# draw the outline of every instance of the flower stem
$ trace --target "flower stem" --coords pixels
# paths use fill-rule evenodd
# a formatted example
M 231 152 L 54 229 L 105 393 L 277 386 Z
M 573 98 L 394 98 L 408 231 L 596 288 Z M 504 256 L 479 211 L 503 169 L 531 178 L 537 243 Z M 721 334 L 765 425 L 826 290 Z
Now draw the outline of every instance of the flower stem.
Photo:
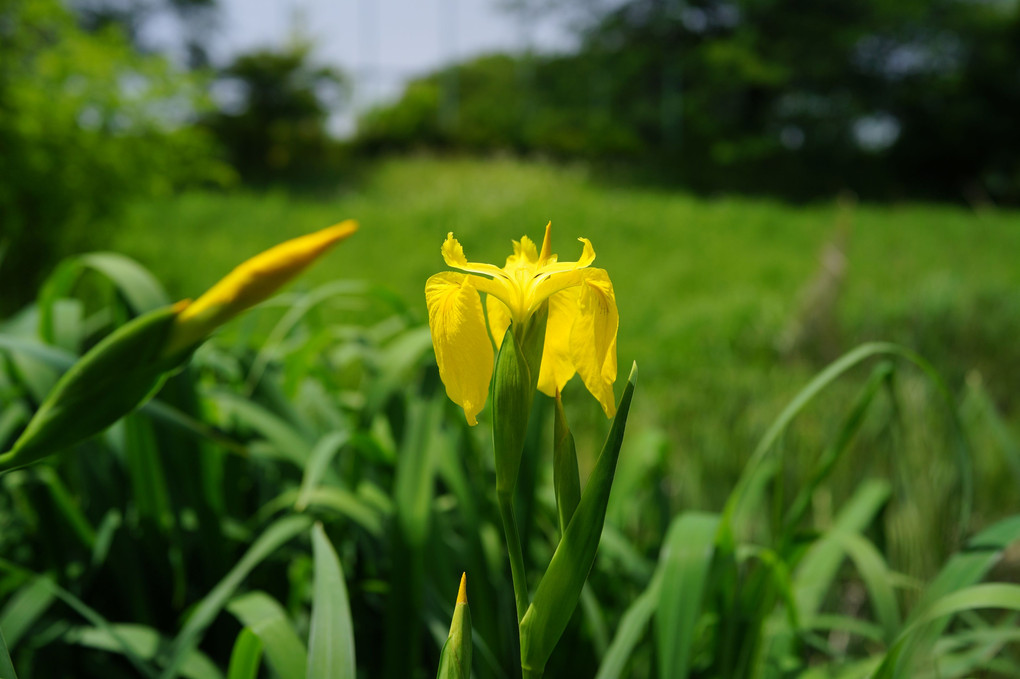
M 528 594 L 523 555 L 512 504 L 512 493 L 499 491 L 498 496 L 499 509 L 504 529 L 510 562 L 518 622 L 522 620 L 528 607 Z
M 545 670 L 534 670 L 530 668 L 522 666 L 522 673 L 523 679 L 542 679 Z

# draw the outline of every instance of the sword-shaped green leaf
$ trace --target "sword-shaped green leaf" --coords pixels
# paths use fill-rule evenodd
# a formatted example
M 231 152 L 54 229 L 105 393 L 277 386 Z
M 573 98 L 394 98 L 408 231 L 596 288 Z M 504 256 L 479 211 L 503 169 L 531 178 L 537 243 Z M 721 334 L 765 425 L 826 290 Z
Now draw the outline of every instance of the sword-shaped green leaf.
M 606 441 L 575 512 L 554 553 L 547 571 L 540 581 L 533 600 L 520 624 L 522 668 L 528 676 L 541 676 L 548 659 L 567 626 L 593 563 L 603 528 L 608 501 L 623 438 L 637 375 L 636 363 L 632 369 L 617 413 Z

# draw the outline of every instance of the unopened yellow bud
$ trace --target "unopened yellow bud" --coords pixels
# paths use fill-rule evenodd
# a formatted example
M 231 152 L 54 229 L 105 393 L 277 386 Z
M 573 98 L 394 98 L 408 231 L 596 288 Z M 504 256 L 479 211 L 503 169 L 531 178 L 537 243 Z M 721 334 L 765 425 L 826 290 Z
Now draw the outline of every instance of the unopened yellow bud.
M 198 343 L 218 327 L 243 311 L 265 300 L 335 244 L 353 234 L 358 228 L 356 221 L 348 220 L 305 236 L 286 241 L 263 252 L 242 263 L 195 301 L 182 308 L 177 315 L 164 355 L 171 356 Z

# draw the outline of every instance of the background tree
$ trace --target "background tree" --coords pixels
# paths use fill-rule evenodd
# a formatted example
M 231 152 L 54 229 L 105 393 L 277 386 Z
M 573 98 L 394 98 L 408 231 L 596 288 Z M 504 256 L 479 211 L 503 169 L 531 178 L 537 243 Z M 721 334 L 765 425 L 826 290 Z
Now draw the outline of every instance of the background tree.
M 619 3 L 561 0 L 552 7 L 577 29 L 578 47 L 573 54 L 477 59 L 457 66 L 460 108 L 454 127 L 437 127 L 443 79 L 437 74 L 412 82 L 402 100 L 366 114 L 360 127 L 359 139 L 370 148 L 391 148 L 409 145 L 412 130 L 449 148 L 505 148 L 607 158 L 628 158 L 658 177 L 701 190 L 770 192 L 798 198 L 825 196 L 849 188 L 871 198 L 916 197 L 1020 200 L 1020 133 L 1013 123 L 1020 114 L 1020 4 L 995 0 L 978 4 L 962 0 L 896 1 L 635 0 Z M 530 1 L 503 3 L 520 17 L 537 12 Z M 529 78 L 512 80 L 506 74 L 520 71 L 525 58 Z
M 56 0 L 12 0 L 0 10 L 0 161 L 0 242 L 10 254 L 0 262 L 0 308 L 8 311 L 23 303 L 56 258 L 81 248 L 93 232 L 112 222 L 128 199 L 165 192 L 184 182 L 226 181 L 226 169 L 215 160 L 214 147 L 208 135 L 190 125 L 191 117 L 204 106 L 201 82 L 176 70 L 160 57 L 140 55 L 115 25 L 89 33 L 79 28 L 70 12 Z
M 282 51 L 259 50 L 241 55 L 220 72 L 218 85 L 229 94 L 231 101 L 208 119 L 208 124 L 225 147 L 232 162 L 245 179 L 256 181 L 283 180 L 311 180 L 334 165 L 339 149 L 328 131 L 329 114 L 346 99 L 347 83 L 345 76 L 336 69 L 311 64 L 309 43 L 296 42 Z

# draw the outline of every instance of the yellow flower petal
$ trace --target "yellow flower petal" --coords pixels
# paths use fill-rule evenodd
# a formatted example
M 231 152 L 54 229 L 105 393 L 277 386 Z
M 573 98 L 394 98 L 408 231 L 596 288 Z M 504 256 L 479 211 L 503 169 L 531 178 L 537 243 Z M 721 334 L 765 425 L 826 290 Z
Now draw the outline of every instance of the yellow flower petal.
M 617 376 L 616 339 L 619 322 L 619 316 L 612 284 L 607 273 L 601 269 L 588 269 L 586 280 L 581 284 L 577 300 L 578 314 L 571 329 L 570 346 L 573 363 L 588 389 L 599 400 L 608 418 L 612 417 L 616 410 L 613 386 Z
M 539 265 L 543 266 L 551 262 L 555 262 L 557 256 L 551 252 L 551 221 L 546 225 L 542 249 L 539 259 Z
M 461 244 L 453 236 L 452 232 L 449 232 L 442 246 L 441 250 L 444 260 L 448 266 L 465 271 L 499 277 L 505 277 L 504 272 L 497 266 L 484 263 L 468 262 Z
M 578 289 L 572 288 L 557 293 L 549 297 L 549 311 L 542 359 L 537 388 L 548 396 L 554 397 L 576 373 L 571 352 L 570 340 L 572 328 L 578 314 Z
M 483 407 L 487 397 L 494 361 L 494 354 L 486 329 L 480 296 L 473 284 L 473 277 L 453 272 L 443 272 L 431 276 L 426 283 L 425 293 L 433 344 L 441 377 L 450 399 L 462 407 L 469 425 L 477 425 L 477 415 Z
M 506 305 L 495 295 L 489 294 L 486 298 L 486 308 L 490 333 L 495 343 L 497 351 L 501 346 L 501 344 L 507 329 L 510 325 L 511 321 L 511 317 L 510 312 Z
M 183 309 L 178 315 L 165 354 L 169 355 L 186 348 L 208 336 L 213 330 L 241 312 L 265 300 L 335 244 L 353 234 L 358 228 L 357 222 L 349 220 L 307 235 L 289 240 L 265 251 L 242 263 L 195 301 Z
M 512 241 L 514 253 L 507 258 L 504 270 L 508 272 L 519 270 L 531 271 L 537 266 L 539 256 L 535 243 L 528 236 L 523 236 L 520 241 Z

